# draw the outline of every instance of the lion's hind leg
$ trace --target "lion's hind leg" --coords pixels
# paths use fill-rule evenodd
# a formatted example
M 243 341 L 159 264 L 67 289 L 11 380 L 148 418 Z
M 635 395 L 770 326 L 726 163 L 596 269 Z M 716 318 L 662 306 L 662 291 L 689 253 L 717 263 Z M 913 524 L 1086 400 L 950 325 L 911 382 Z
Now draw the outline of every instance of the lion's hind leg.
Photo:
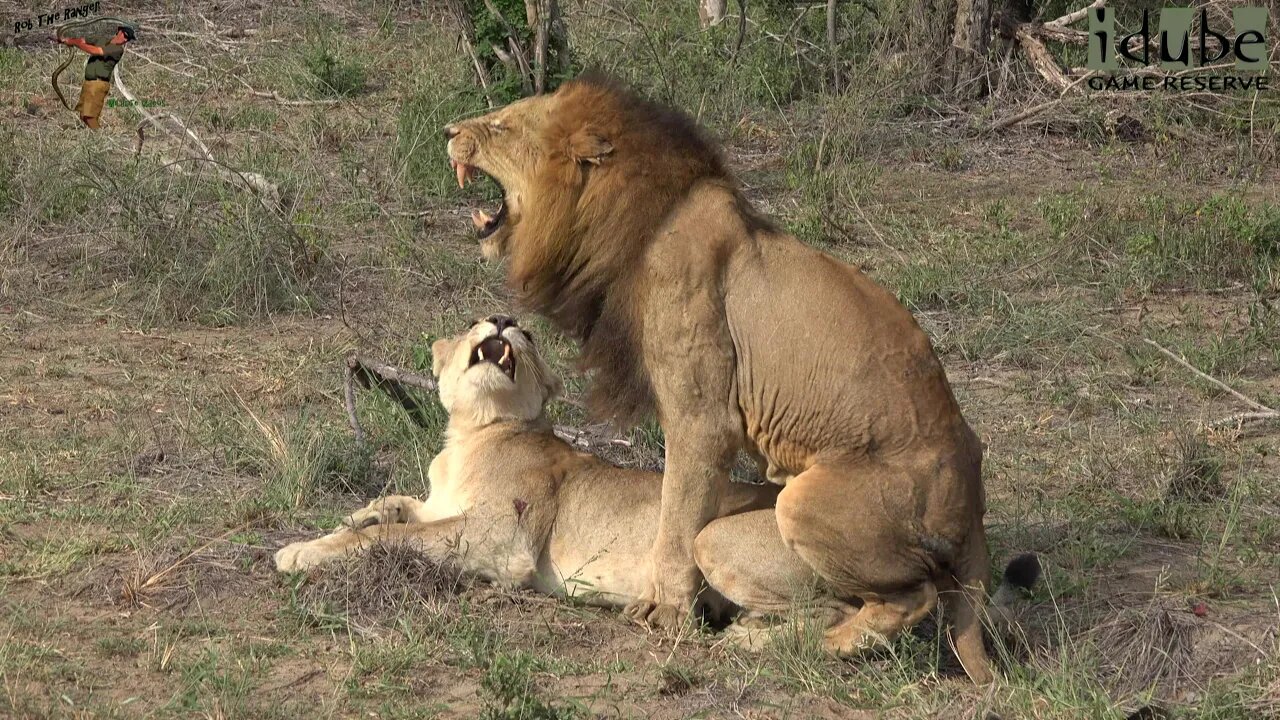
M 857 608 L 836 598 L 824 589 L 819 578 L 805 562 L 785 545 L 779 532 L 773 509 L 742 513 L 714 520 L 698 535 L 695 544 L 695 559 L 709 586 L 741 609 L 739 615 L 726 630 L 726 642 L 743 649 L 758 650 L 780 637 L 814 630 L 821 632 L 858 612 Z
M 836 466 L 817 464 L 796 476 L 779 495 L 776 516 L 783 541 L 816 573 L 837 597 L 851 601 L 860 600 L 863 607 L 828 630 L 823 644 L 837 655 L 850 656 L 888 642 L 929 615 L 938 605 L 939 592 L 935 582 L 939 561 L 919 542 L 920 528 L 925 519 L 949 530 L 960 528 L 965 502 L 960 488 L 950 495 L 927 500 L 935 507 L 944 507 L 946 512 L 920 519 L 921 494 L 909 469 L 871 461 Z
M 864 597 L 862 608 L 828 629 L 824 638 L 824 646 L 832 653 L 842 657 L 854 656 L 879 645 L 887 645 L 901 632 L 912 627 L 930 614 L 938 604 L 938 592 L 932 582 L 925 582 L 913 590 L 885 597 Z

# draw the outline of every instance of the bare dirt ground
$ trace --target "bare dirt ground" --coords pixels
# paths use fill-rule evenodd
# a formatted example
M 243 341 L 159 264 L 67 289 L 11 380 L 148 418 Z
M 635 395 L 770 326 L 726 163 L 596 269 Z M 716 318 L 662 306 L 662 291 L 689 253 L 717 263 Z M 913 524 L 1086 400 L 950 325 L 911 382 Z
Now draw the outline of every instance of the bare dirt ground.
M 669 638 L 628 624 L 616 614 L 492 588 L 435 586 L 411 557 L 385 551 L 365 570 L 349 565 L 298 578 L 275 574 L 270 555 L 384 492 L 423 494 L 440 427 L 421 431 L 379 397 L 359 403 L 375 447 L 366 454 L 351 441 L 341 402 L 341 357 L 354 349 L 406 365 L 429 368 L 429 340 L 480 314 L 512 308 L 500 269 L 480 262 L 466 216 L 490 198 L 450 187 L 437 127 L 474 107 L 455 97 L 468 69 L 429 7 L 376 3 L 103 5 L 102 14 L 138 17 L 150 29 L 121 68 L 130 89 L 184 119 L 225 163 L 274 178 L 286 196 L 281 210 L 199 168 L 179 177 L 154 155 L 182 156 L 180 141 L 152 132 L 135 159 L 133 111 L 109 108 L 103 132 L 88 133 L 49 95 L 47 75 L 63 56 L 22 35 L 0 50 L 3 150 L 0 246 L 0 717 L 477 717 L 1012 718 L 1119 718 L 1150 704 L 1193 718 L 1274 718 L 1279 709 L 1280 424 L 1229 420 L 1253 408 L 1159 351 L 1157 345 L 1264 406 L 1280 407 L 1280 173 L 1220 135 L 1190 147 L 1176 136 L 1139 143 L 1048 133 L 1043 126 L 985 139 L 936 132 L 909 118 L 889 133 L 855 134 L 840 103 L 722 107 L 710 118 L 751 198 L 805 239 L 857 264 L 900 295 L 934 339 L 966 415 L 985 441 L 993 568 L 1020 551 L 1040 553 L 1047 576 L 1023 606 L 1022 637 L 1005 653 L 1005 679 L 989 690 L 970 687 L 931 625 L 862 663 L 823 658 L 809 628 L 760 655 L 725 647 L 713 630 Z M 331 41 L 367 72 L 357 91 L 336 97 L 315 90 L 316 56 Z M 570 343 L 530 318 L 568 382 L 568 396 L 553 408 L 558 422 L 585 426 Z M 646 424 L 606 451 L 619 463 L 660 467 L 661 435 Z M 592 8 L 572 6 L 567 17 L 585 54 L 598 53 Z M 640 31 L 658 32 L 663 11 L 636 12 Z M 0 3 L 5 17 L 36 12 L 35 6 Z M 315 103 L 285 105 L 252 90 Z

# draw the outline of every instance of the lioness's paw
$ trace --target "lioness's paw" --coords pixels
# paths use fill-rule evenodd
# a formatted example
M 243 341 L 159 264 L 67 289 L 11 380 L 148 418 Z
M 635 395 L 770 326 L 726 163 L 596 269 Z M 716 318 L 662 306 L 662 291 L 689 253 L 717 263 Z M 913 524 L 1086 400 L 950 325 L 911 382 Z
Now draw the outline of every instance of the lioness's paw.
M 412 518 L 414 512 L 422 503 L 414 498 L 406 496 L 390 496 L 373 501 L 365 507 L 344 518 L 343 524 L 354 529 L 359 529 L 378 524 L 408 523 Z
M 331 554 L 327 552 L 315 542 L 297 542 L 286 546 L 277 552 L 274 559 L 278 572 L 293 572 L 311 569 L 331 558 Z

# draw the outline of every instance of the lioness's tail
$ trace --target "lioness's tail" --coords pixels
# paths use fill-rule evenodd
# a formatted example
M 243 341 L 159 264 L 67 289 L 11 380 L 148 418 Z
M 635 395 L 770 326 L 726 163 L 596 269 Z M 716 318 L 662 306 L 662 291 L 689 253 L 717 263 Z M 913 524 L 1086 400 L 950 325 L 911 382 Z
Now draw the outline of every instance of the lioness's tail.
M 974 683 L 982 685 L 990 683 L 993 677 L 983 638 L 983 614 L 994 621 L 995 626 L 1004 625 L 1008 623 L 1008 609 L 1024 590 L 1029 590 L 1040 577 L 1040 564 L 1035 554 L 1024 554 L 1015 558 L 1006 566 L 1001 582 L 987 605 L 984 588 L 988 571 L 987 547 L 983 531 L 980 527 L 972 535 L 955 569 L 954 582 L 940 595 L 944 611 L 950 619 L 951 627 L 950 635 L 953 648 L 967 674 Z

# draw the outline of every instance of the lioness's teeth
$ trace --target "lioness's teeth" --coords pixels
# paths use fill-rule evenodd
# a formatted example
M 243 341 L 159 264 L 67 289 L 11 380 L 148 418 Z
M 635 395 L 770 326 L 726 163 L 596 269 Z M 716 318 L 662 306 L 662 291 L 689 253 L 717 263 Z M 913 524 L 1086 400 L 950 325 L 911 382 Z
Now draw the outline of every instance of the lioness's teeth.
M 460 188 L 464 188 L 466 179 L 468 178 L 470 168 L 463 163 L 458 163 L 456 167 L 456 175 L 458 184 Z
M 483 361 L 485 358 L 483 351 L 483 346 L 477 346 L 476 351 L 477 361 Z
M 499 365 L 505 365 L 510 355 L 511 349 L 509 345 L 504 345 L 504 350 L 502 355 L 499 361 Z
M 492 218 L 481 210 L 474 210 L 471 216 L 473 222 L 478 229 L 484 229 L 492 220 Z

